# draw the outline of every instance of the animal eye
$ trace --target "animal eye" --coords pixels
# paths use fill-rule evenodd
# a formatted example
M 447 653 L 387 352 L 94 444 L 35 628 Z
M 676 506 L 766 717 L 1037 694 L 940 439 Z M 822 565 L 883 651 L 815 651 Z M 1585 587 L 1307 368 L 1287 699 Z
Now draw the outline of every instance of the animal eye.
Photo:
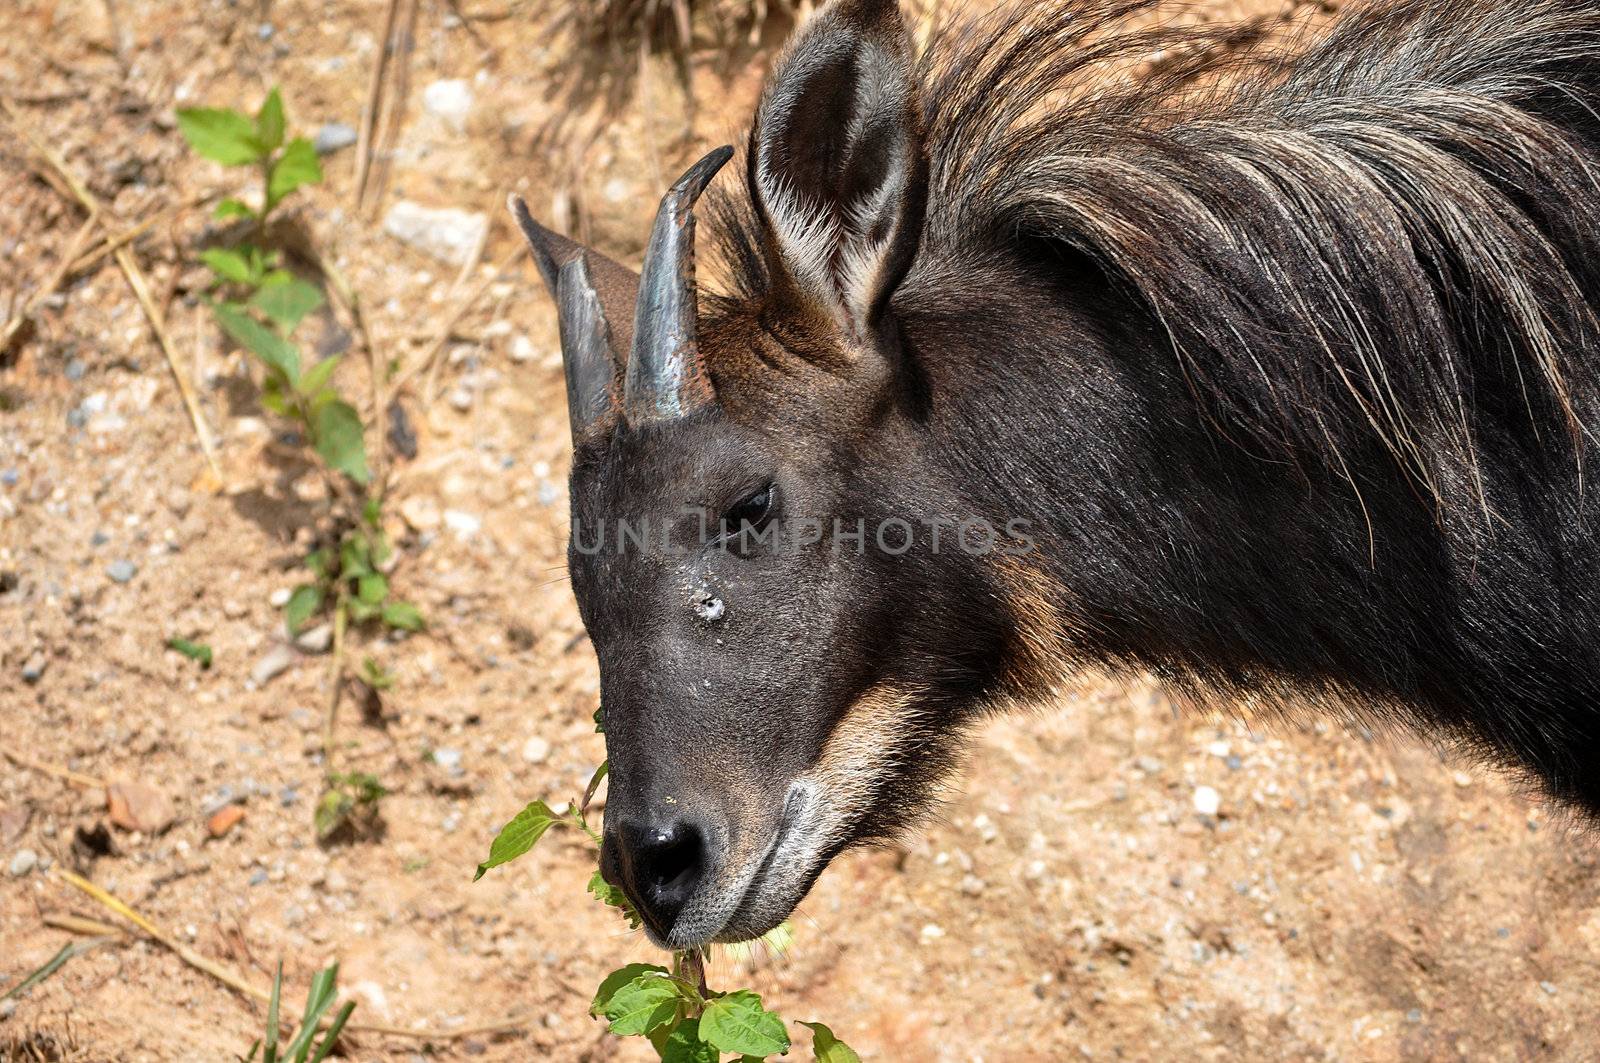
M 727 511 L 722 520 L 722 535 L 729 537 L 741 536 L 750 531 L 758 531 L 764 527 L 772 512 L 775 493 L 775 486 L 769 483 L 744 499 Z

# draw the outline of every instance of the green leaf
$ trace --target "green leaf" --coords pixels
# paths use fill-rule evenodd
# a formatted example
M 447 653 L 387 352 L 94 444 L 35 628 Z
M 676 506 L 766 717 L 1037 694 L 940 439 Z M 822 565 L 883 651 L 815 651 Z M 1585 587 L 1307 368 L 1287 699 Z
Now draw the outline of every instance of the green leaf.
M 267 209 L 270 209 L 299 187 L 320 182 L 323 178 L 321 165 L 311 141 L 302 137 L 291 140 L 271 167 L 267 184 Z
M 215 220 L 229 220 L 237 218 L 255 218 L 255 211 L 244 202 L 234 197 L 228 197 L 219 202 L 212 214 Z
M 171 649 L 198 663 L 202 669 L 209 669 L 213 662 L 213 652 L 211 647 L 207 644 L 195 642 L 179 637 L 171 637 L 166 644 Z
M 340 572 L 344 577 L 355 579 L 372 571 L 369 547 L 365 537 L 360 535 L 351 535 L 342 541 L 340 549 Z
M 180 131 L 192 148 L 203 157 L 228 166 L 253 164 L 267 155 L 256 134 L 255 124 L 245 115 L 228 109 L 208 108 L 178 109 L 177 116 Z
M 361 679 L 372 691 L 381 691 L 392 687 L 395 681 L 394 674 L 381 667 L 373 657 L 367 655 L 363 660 Z
M 404 602 L 391 602 L 383 607 L 382 616 L 383 621 L 388 627 L 411 631 L 420 631 L 426 624 L 420 613 L 414 605 Z
M 661 1063 L 719 1063 L 721 1057 L 718 1049 L 702 1040 L 699 1031 L 699 1019 L 687 1018 L 675 1025 L 665 1039 L 658 1047 Z
M 304 560 L 305 566 L 316 576 L 319 581 L 326 579 L 329 573 L 328 567 L 330 560 L 329 551 L 325 548 L 320 548 L 308 554 Z
M 305 396 L 314 397 L 323 391 L 341 360 L 339 356 L 333 356 L 319 361 L 306 371 L 300 385 L 300 391 Z
M 489 857 L 477 866 L 474 881 L 479 879 L 490 869 L 510 861 L 530 851 L 549 827 L 556 823 L 566 821 L 552 812 L 545 802 L 537 800 L 528 805 L 503 827 L 492 842 Z
M 629 906 L 626 897 L 622 890 L 606 881 L 598 869 L 592 875 L 587 886 L 587 891 L 592 894 L 603 903 L 610 906 L 622 908 Z
M 209 248 L 200 253 L 200 258 L 220 279 L 245 284 L 253 283 L 253 276 L 249 260 L 243 252 L 235 249 Z
M 285 334 L 290 332 L 310 313 L 322 305 L 325 300 L 320 290 L 314 285 L 288 274 L 287 279 L 274 283 L 265 284 L 250 298 L 250 304 L 279 326 Z
M 280 1009 L 282 974 L 282 961 L 280 960 L 277 967 L 269 999 L 264 1054 L 265 1058 L 269 1063 L 277 1059 L 280 1028 Z
M 369 479 L 362 425 L 356 410 L 346 402 L 333 401 L 316 410 L 314 431 L 316 450 L 332 468 L 345 473 L 358 483 L 365 484 Z
M 619 1036 L 644 1035 L 676 1018 L 679 997 L 678 988 L 669 978 L 661 974 L 646 972 L 618 987 L 601 1009 L 601 1013 L 609 1020 L 611 1032 Z
M 358 596 L 360 600 L 368 604 L 376 605 L 382 602 L 387 597 L 389 589 L 387 579 L 380 573 L 370 573 L 360 577 L 358 581 Z
M 609 773 L 609 759 L 601 762 L 592 775 L 583 795 L 580 805 L 580 811 L 586 811 L 600 784 Z
M 268 94 L 256 116 L 255 123 L 256 138 L 267 152 L 274 151 L 282 145 L 285 132 L 285 117 L 282 99 L 278 88 L 274 87 Z
M 641 976 L 652 973 L 664 976 L 669 974 L 668 970 L 662 966 L 643 963 L 632 963 L 614 971 L 604 979 L 598 989 L 589 1009 L 591 1014 L 600 1014 L 619 990 L 624 986 Z
M 266 364 L 282 373 L 291 385 L 297 385 L 300 377 L 299 351 L 290 343 L 251 317 L 241 305 L 233 303 L 220 303 L 213 306 L 213 312 L 224 331 L 239 344 L 252 352 Z
M 812 1029 L 814 1059 L 820 1063 L 861 1063 L 859 1055 L 846 1044 L 838 1039 L 827 1025 L 819 1022 L 807 1022 L 803 1021 L 799 1024 Z
M 294 590 L 285 608 L 286 622 L 290 635 L 296 635 L 306 622 L 321 607 L 324 597 L 322 587 L 315 585 L 302 585 Z
M 355 1007 L 355 1002 L 350 1001 L 345 1003 L 330 1024 L 326 1033 L 316 1052 L 310 1058 L 308 1063 L 322 1063 L 329 1056 L 337 1042 L 339 1036 L 347 1022 Z
M 782 1021 L 777 1015 L 764 1009 L 758 995 L 745 989 L 727 994 L 710 1002 L 701 1017 L 699 1033 L 707 1042 L 724 1051 L 759 1057 L 788 1051 L 789 1037 Z

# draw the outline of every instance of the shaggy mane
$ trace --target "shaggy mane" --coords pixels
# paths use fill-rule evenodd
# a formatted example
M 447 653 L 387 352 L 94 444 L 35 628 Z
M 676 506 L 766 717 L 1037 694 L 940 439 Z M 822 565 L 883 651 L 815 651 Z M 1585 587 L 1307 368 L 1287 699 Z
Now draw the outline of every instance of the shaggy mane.
M 1600 122 L 1588 86 L 1600 83 L 1600 4 L 1527 0 L 1465 5 L 1436 0 L 1375 3 L 1344 13 L 1330 36 L 1307 47 L 1272 47 L 1260 22 L 1211 29 L 1152 24 L 1159 0 L 1066 0 L 1042 8 L 1018 4 L 945 28 L 927 44 L 918 70 L 929 146 L 930 190 L 921 250 L 894 305 L 935 305 L 958 286 L 965 265 L 1046 241 L 1088 258 L 1143 306 L 1179 361 L 1194 396 L 1217 433 L 1265 462 L 1321 462 L 1361 491 L 1343 456 L 1376 438 L 1445 523 L 1474 535 L 1494 527 L 1494 490 L 1477 457 L 1486 432 L 1532 433 L 1552 474 L 1580 489 L 1583 445 L 1596 411 L 1593 372 L 1582 359 L 1600 328 L 1588 306 L 1600 280 Z M 716 227 L 738 294 L 758 297 L 768 282 L 748 204 L 722 201 Z

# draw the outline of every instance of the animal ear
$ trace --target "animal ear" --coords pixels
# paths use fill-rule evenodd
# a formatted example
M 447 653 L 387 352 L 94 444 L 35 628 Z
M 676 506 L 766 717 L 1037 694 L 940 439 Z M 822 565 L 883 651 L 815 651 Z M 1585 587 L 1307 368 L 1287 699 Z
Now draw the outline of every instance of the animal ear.
M 522 198 L 513 195 L 508 204 L 529 244 L 542 277 L 557 305 L 571 427 L 575 446 L 592 426 L 620 407 L 625 352 L 631 344 L 639 276 L 626 267 L 534 222 Z
M 782 59 L 763 94 L 752 133 L 748 160 L 751 189 L 766 226 L 767 255 L 779 285 L 827 314 L 852 337 L 863 340 L 911 263 L 921 230 L 926 170 L 911 44 L 894 0 L 838 0 L 811 20 Z

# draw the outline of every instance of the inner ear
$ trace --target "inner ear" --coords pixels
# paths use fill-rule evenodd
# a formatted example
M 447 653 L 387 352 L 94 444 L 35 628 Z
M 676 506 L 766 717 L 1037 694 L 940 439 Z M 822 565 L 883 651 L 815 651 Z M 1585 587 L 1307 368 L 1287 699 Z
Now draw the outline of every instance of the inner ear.
M 782 123 L 763 143 L 764 163 L 770 172 L 782 174 L 795 192 L 814 204 L 835 210 L 850 200 L 846 190 L 861 188 L 861 180 L 852 176 L 855 160 L 850 157 L 850 132 L 857 100 L 858 62 L 854 55 L 846 51 L 824 58 L 792 88 L 793 98 L 787 107 L 773 107 L 772 115 Z

